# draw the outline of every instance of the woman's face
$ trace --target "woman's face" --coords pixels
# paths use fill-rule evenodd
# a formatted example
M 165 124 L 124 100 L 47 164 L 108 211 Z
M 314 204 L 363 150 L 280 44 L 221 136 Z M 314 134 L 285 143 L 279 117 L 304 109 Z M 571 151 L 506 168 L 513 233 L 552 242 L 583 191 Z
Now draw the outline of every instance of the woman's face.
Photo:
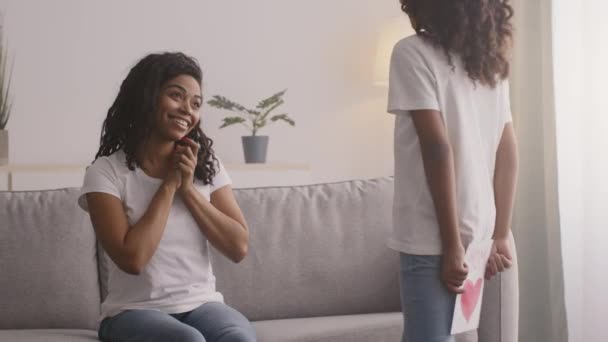
M 181 75 L 169 80 L 161 86 L 158 101 L 156 117 L 156 133 L 160 135 L 164 139 L 176 141 L 187 135 L 199 122 L 203 98 L 201 88 L 197 81 L 192 77 L 188 75 Z

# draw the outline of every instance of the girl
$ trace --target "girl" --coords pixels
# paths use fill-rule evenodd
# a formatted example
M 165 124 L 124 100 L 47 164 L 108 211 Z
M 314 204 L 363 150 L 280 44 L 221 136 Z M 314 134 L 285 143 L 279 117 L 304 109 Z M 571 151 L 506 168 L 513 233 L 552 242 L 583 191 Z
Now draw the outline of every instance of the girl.
M 93 164 L 87 169 L 79 203 L 89 214 L 108 265 L 107 295 L 102 304 L 102 319 L 99 329 L 99 338 L 103 341 L 201 341 L 217 342 L 256 341 L 255 333 L 247 319 L 241 314 L 223 303 L 222 295 L 215 290 L 215 280 L 210 263 L 208 242 L 234 262 L 240 262 L 248 252 L 248 227 L 233 195 L 228 174 L 214 153 L 211 140 L 201 131 L 202 73 L 196 61 L 181 53 L 149 54 L 135 65 L 124 80 L 103 124 L 100 147 Z
M 511 19 L 513 11 L 507 0 L 401 0 L 401 8 L 409 17 L 416 34 L 397 43 L 392 53 L 388 112 L 395 114 L 395 181 L 394 226 L 387 245 L 400 252 L 401 264 L 400 276 L 404 327 L 403 342 L 444 342 L 453 341 L 450 331 L 455 298 L 467 276 L 468 268 L 464 261 L 465 249 L 473 239 L 494 238 L 493 250 L 486 271 L 487 278 L 510 267 L 515 256 L 510 227 L 515 189 L 517 165 L 516 142 L 511 121 L 508 84 L 509 64 L 507 55 L 512 34 Z

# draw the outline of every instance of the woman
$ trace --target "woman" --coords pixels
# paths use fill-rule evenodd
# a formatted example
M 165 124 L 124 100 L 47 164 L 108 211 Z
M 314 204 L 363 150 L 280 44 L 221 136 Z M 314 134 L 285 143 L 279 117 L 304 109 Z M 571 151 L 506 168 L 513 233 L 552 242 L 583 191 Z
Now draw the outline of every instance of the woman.
M 211 140 L 201 131 L 202 73 L 196 61 L 180 52 L 147 55 L 133 67 L 123 82 L 103 124 L 100 147 L 93 164 L 87 169 L 79 203 L 90 215 L 96 235 L 105 252 L 109 269 L 107 282 L 108 294 L 103 302 L 99 338 L 103 341 L 205 341 L 214 342 L 255 341 L 255 333 L 247 319 L 241 314 L 223 303 L 222 295 L 215 290 L 215 280 L 210 263 L 208 242 L 234 262 L 240 262 L 248 252 L 248 227 L 233 195 L 228 174 L 213 152 Z
M 515 190 L 517 166 L 516 141 L 511 120 L 508 83 L 509 66 L 508 55 L 512 33 L 511 20 L 513 11 L 507 0 L 401 0 L 401 8 L 409 17 L 417 35 L 400 40 L 394 48 L 391 64 L 388 112 L 395 114 L 395 181 L 394 226 L 388 245 L 401 253 L 401 291 L 404 316 L 404 342 L 446 342 L 455 340 L 450 332 L 456 294 L 461 292 L 469 270 L 464 261 L 465 248 L 475 239 L 493 239 L 493 250 L 486 271 L 488 277 L 509 268 L 514 261 L 515 251 L 510 229 Z

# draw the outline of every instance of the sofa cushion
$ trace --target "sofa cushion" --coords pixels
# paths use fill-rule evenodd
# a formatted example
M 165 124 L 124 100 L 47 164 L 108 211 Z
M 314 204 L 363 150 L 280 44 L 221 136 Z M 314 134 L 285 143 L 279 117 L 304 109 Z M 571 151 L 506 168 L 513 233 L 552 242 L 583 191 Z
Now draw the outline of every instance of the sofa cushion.
M 325 342 L 389 342 L 400 341 L 403 323 L 402 314 L 398 313 L 389 313 L 354 315 L 307 318 L 263 321 L 253 323 L 259 342 L 302 342 L 306 341 Z
M 99 341 L 96 332 L 91 330 L 80 330 L 58 329 L 34 329 L 32 330 L 0 330 L 0 341 L 21 342 L 34 342 L 38 341 L 43 342 L 86 342 Z
M 372 179 L 306 186 L 241 189 L 235 190 L 235 196 L 246 218 L 250 231 L 249 255 L 240 264 L 234 264 L 213 249 L 212 259 L 218 290 L 224 294 L 227 303 L 241 311 L 251 320 L 260 320 L 400 311 L 398 281 L 398 254 L 385 246 L 386 233 L 391 224 L 393 183 L 391 178 Z
M 59 190 L 14 192 L 0 192 L 0 270 L 2 270 L 0 278 L 0 329 L 53 328 L 80 329 L 95 329 L 99 313 L 100 301 L 94 232 L 87 214 L 76 206 L 79 189 L 63 189 Z

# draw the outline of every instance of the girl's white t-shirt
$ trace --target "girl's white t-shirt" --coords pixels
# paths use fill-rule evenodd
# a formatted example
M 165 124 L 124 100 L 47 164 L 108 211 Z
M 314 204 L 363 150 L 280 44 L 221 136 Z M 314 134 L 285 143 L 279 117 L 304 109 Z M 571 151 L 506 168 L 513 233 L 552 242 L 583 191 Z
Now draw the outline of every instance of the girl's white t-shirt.
M 208 241 L 199 228 L 191 214 L 179 196 L 175 196 L 163 235 L 155 253 L 139 275 L 128 274 L 117 267 L 107 254 L 103 252 L 104 263 L 108 266 L 107 295 L 101 306 L 101 319 L 112 316 L 129 309 L 148 309 L 171 313 L 187 312 L 207 302 L 223 302 L 223 296 L 215 289 L 215 279 L 210 261 Z M 89 211 L 85 194 L 93 192 L 103 192 L 114 196 L 121 200 L 130 225 L 135 224 L 144 214 L 163 180 L 150 177 L 138 167 L 133 172 L 127 168 L 124 151 L 120 150 L 111 155 L 98 158 L 86 171 L 78 203 L 84 210 Z M 220 161 L 218 171 L 213 180 L 213 184 L 205 185 L 199 180 L 195 179 L 195 186 L 208 201 L 214 191 L 232 182 Z
M 474 238 L 490 238 L 493 233 L 496 215 L 493 182 L 496 152 L 506 123 L 511 121 L 508 81 L 501 81 L 494 89 L 475 82 L 469 78 L 459 57 L 452 54 L 453 67 L 449 65 L 445 52 L 415 34 L 396 43 L 392 53 L 389 80 L 388 112 L 396 115 L 394 132 L 395 186 L 393 209 L 393 228 L 388 240 L 388 247 L 404 253 L 420 255 L 438 255 L 442 253 L 440 232 L 434 205 L 426 177 L 417 133 L 409 112 L 413 110 L 436 110 L 440 112 L 453 150 L 455 171 L 458 223 L 463 243 L 466 247 Z

